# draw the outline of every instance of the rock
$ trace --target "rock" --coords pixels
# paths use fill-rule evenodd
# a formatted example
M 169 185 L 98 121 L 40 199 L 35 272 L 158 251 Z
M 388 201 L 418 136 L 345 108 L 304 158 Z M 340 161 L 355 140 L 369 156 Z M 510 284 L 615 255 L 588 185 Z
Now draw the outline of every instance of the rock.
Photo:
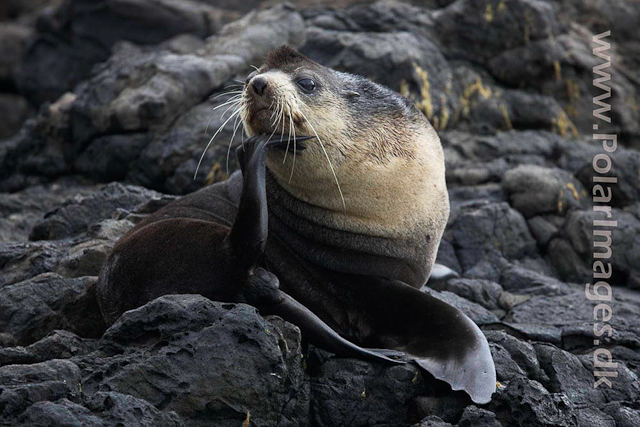
M 15 338 L 10 334 L 6 333 L 2 332 L 4 333 L 0 333 L 0 348 L 13 347 L 16 345 Z
M 636 107 L 639 92 L 640 42 L 632 1 L 471 0 L 381 1 L 350 5 L 340 0 L 329 5 L 303 1 L 275 6 L 256 0 L 243 3 L 207 0 L 6 0 L 0 7 L 0 193 L 0 293 L 0 424 L 29 426 L 72 425 L 210 426 L 266 425 L 577 426 L 639 426 L 640 307 L 637 241 L 639 226 L 640 113 Z M 94 296 L 95 278 L 114 243 L 138 222 L 176 198 L 158 193 L 185 194 L 223 179 L 237 167 L 231 147 L 242 140 L 243 130 L 232 116 L 236 92 L 254 65 L 259 65 L 267 51 L 284 43 L 298 46 L 313 59 L 344 71 L 358 73 L 394 88 L 413 101 L 437 129 L 443 143 L 452 215 L 436 260 L 460 275 L 452 278 L 436 267 L 425 291 L 457 307 L 482 326 L 493 354 L 499 382 L 491 403 L 475 407 L 468 396 L 410 365 L 392 366 L 340 358 L 311 346 L 305 359 L 299 329 L 277 317 L 262 318 L 252 306 L 212 302 L 198 295 L 168 295 L 124 314 L 106 333 Z M 592 141 L 593 66 L 601 62 L 592 52 L 592 35 L 611 29 L 612 85 L 612 123 L 597 130 L 620 135 L 610 174 L 618 177 L 611 203 L 618 226 L 612 232 L 613 336 L 593 341 L 593 303 L 584 297 L 584 282 L 591 281 L 593 156 L 603 149 Z M 598 346 L 610 350 L 618 372 L 610 387 L 593 388 L 593 352 Z M 215 131 L 215 136 L 194 178 L 199 159 Z M 37 115 L 26 100 L 40 105 Z
M 303 374 L 299 340 L 297 346 L 289 345 L 281 331 L 258 315 L 255 308 L 241 304 L 237 305 L 212 302 L 198 295 L 169 295 L 154 300 L 142 307 L 125 313 L 104 335 L 100 344 L 100 352 L 84 357 L 81 365 L 88 366 L 84 384 L 85 392 L 112 391 L 140 398 L 165 411 L 174 411 L 181 417 L 191 419 L 198 425 L 239 425 L 248 417 L 256 424 L 277 424 L 278 420 L 288 420 L 292 423 L 302 423 L 308 412 L 308 393 L 304 389 L 302 381 Z M 287 330 L 295 327 L 285 324 Z
M 136 425 L 152 427 L 156 426 L 177 427 L 186 425 L 174 411 L 162 411 L 158 409 L 144 400 L 128 395 L 115 392 L 98 392 L 85 399 L 84 405 L 94 413 L 99 415 L 105 425 Z
M 73 363 L 66 360 L 52 360 L 46 362 L 28 365 L 9 365 L 0 367 L 0 415 L 4 419 L 10 419 L 19 415 L 32 404 L 37 402 L 58 400 L 64 398 L 76 400 L 81 390 L 80 369 Z
M 563 334 L 576 335 L 573 340 L 580 336 L 587 337 L 593 341 L 593 330 L 592 325 L 585 326 L 584 319 L 588 317 L 592 322 L 595 302 L 589 301 L 585 296 L 585 288 L 581 285 L 573 285 L 570 292 L 564 295 L 548 296 L 543 295 L 535 296 L 525 302 L 514 307 L 504 320 L 519 327 L 527 323 L 532 325 L 553 326 L 562 330 Z M 619 288 L 613 290 L 614 300 L 611 304 L 617 315 L 612 316 L 610 323 L 613 329 L 612 341 L 634 348 L 640 344 L 640 331 L 636 325 L 636 320 L 638 316 L 638 297 L 635 292 Z M 584 313 L 584 318 L 576 317 L 575 313 Z M 603 336 L 602 340 L 608 343 L 610 338 Z
M 563 214 L 572 209 L 587 208 L 586 191 L 580 182 L 568 173 L 559 169 L 552 169 L 529 165 L 521 165 L 507 172 L 502 183 L 504 189 L 509 194 L 511 205 L 527 218 L 537 215 L 553 213 Z
M 42 339 L 26 347 L 4 348 L 0 349 L 0 366 L 15 364 L 24 364 L 37 363 L 54 359 L 67 359 L 74 356 L 87 354 L 95 348 L 94 343 L 90 340 L 83 339 L 72 333 L 64 330 L 55 330 Z
M 432 415 L 425 418 L 418 423 L 414 424 L 413 427 L 452 427 L 452 424 L 448 423 L 444 421 L 440 418 L 434 415 Z
M 450 240 L 456 249 L 456 254 L 459 260 L 465 276 L 469 276 L 483 279 L 497 281 L 500 276 L 501 266 L 508 260 L 515 260 L 537 255 L 535 240 L 530 234 L 525 221 L 521 214 L 511 208 L 505 203 L 487 203 L 475 202 L 463 206 L 450 217 L 450 225 L 445 232 L 445 239 Z
M 108 59 L 110 47 L 117 41 L 126 40 L 141 44 L 155 44 L 178 34 L 191 33 L 203 38 L 215 33 L 221 26 L 219 14 L 212 8 L 194 1 L 158 0 L 150 3 L 137 0 L 124 0 L 116 2 L 104 0 L 97 2 L 82 0 L 67 0 L 39 18 L 39 30 L 36 38 L 27 50 L 19 75 L 19 85 L 22 90 L 36 106 L 45 101 L 52 101 L 89 76 L 93 65 Z M 84 34 L 92 34 L 90 38 Z
M 406 405 L 409 400 L 419 394 L 425 387 L 417 367 L 412 365 L 388 366 L 373 366 L 367 362 L 354 360 L 330 359 L 317 368 L 317 371 L 311 374 L 311 422 L 318 425 L 344 425 L 348 423 L 360 426 L 375 425 L 383 423 L 390 425 L 405 425 Z
M 636 425 L 640 422 L 640 410 L 637 406 L 634 408 L 619 402 L 613 402 L 603 406 L 603 411 L 612 417 L 613 417 L 617 427 L 632 427 Z
M 453 293 L 468 300 L 476 303 L 489 310 L 495 310 L 499 308 L 498 301 L 503 291 L 501 286 L 494 282 L 483 280 L 476 280 L 460 278 L 454 278 L 443 282 L 433 283 L 429 281 L 429 287 L 438 291 L 448 291 Z
M 52 184 L 31 186 L 24 190 L 14 193 L 0 193 L 0 242 L 25 241 L 36 222 L 40 220 L 45 213 L 59 206 L 66 200 L 76 195 L 84 196 L 96 191 L 95 187 L 82 184 L 73 180 L 61 180 Z
M 549 243 L 547 250 L 550 260 L 561 278 L 566 281 L 575 282 L 582 282 L 585 278 L 590 277 L 593 273 L 591 268 L 587 267 L 579 254 L 575 250 L 570 242 L 566 238 L 559 237 L 552 239 Z
M 499 280 L 501 285 L 504 289 L 518 294 L 541 295 L 561 295 L 570 292 L 565 284 L 557 279 L 547 276 L 536 271 L 531 270 L 518 265 L 513 264 L 502 270 L 501 275 Z
M 105 220 L 91 226 L 87 233 L 87 238 L 80 241 L 69 246 L 68 252 L 59 261 L 54 271 L 63 276 L 69 278 L 87 276 L 98 276 L 104 263 L 116 242 L 135 225 L 127 219 L 123 220 Z
M 104 187 L 100 192 L 86 197 L 78 197 L 65 203 L 59 208 L 46 214 L 44 219 L 37 223 L 29 237 L 32 240 L 55 240 L 73 236 L 85 231 L 89 225 L 100 220 L 111 218 L 117 208 L 131 210 L 149 199 L 160 196 L 157 192 L 134 186 L 125 186 L 118 183 L 114 183 Z
M 578 425 L 582 426 L 585 425 L 597 427 L 616 427 L 616 423 L 613 417 L 610 416 L 595 408 L 584 408 L 577 411 L 577 415 Z
M 545 39 L 555 36 L 559 31 L 559 25 L 556 18 L 554 5 L 543 1 L 525 0 L 514 0 L 501 3 L 489 0 L 462 0 L 454 2 L 445 8 L 435 12 L 434 17 L 439 38 L 443 44 L 452 55 L 465 57 L 473 61 L 483 62 L 506 50 L 540 39 Z
M 408 414 L 409 422 L 418 422 L 425 419 L 429 420 L 429 416 L 434 422 L 440 419 L 446 423 L 455 423 L 460 419 L 465 407 L 472 405 L 471 400 L 463 393 L 448 393 L 443 389 L 434 396 L 418 396 L 411 401 Z M 441 424 L 434 424 L 438 426 Z
M 495 400 L 504 403 L 508 409 L 508 419 L 522 426 L 537 426 L 577 427 L 576 414 L 569 400 L 563 394 L 550 394 L 539 382 L 522 378 L 515 378 L 507 384 L 505 388 L 501 390 Z
M 640 384 L 638 381 L 638 375 L 628 367 L 624 361 L 617 360 L 617 365 L 615 370 L 618 376 L 612 379 L 610 388 L 606 385 L 600 386 L 596 389 L 601 393 L 605 402 L 625 401 L 632 402 L 636 402 L 640 397 Z M 588 372 L 592 373 L 599 369 L 594 369 L 593 354 L 577 356 Z M 592 377 L 592 388 L 595 383 L 595 377 Z
M 493 313 L 482 306 L 459 296 L 451 292 L 446 291 L 442 292 L 439 292 L 432 290 L 425 286 L 423 291 L 455 307 L 460 310 L 478 325 L 483 325 L 497 323 L 499 322 L 498 317 Z
M 265 10 L 253 12 L 221 29 L 219 33 L 194 52 L 178 53 L 165 50 L 147 50 L 129 43 L 120 43 L 109 60 L 96 67 L 90 79 L 78 85 L 73 94 L 66 94 L 48 108 L 42 108 L 40 114 L 7 143 L 0 146 L 0 190 L 16 191 L 29 185 L 28 179 L 45 181 L 68 174 L 73 167 L 97 180 L 124 179 L 160 190 L 184 193 L 196 190 L 205 183 L 207 174 L 217 164 L 222 173 L 212 175 L 208 182 L 226 177 L 225 162 L 229 132 L 220 136 L 223 142 L 204 159 L 203 172 L 194 183 L 193 176 L 200 155 L 209 138 L 203 133 L 211 116 L 209 96 L 231 79 L 250 73 L 250 64 L 259 64 L 268 51 L 285 43 L 297 46 L 305 41 L 305 28 L 301 17 L 288 3 Z M 193 2 L 178 2 L 181 7 L 193 7 Z M 174 4 L 176 0 L 159 0 L 162 5 Z M 195 123 L 203 131 L 200 135 L 194 128 Z M 65 4 L 84 1 L 68 0 Z M 104 7 L 102 1 L 95 10 Z M 72 62 L 80 71 L 81 66 Z M 46 82 L 40 82 L 40 90 Z
M 20 416 L 14 425 L 23 426 L 45 427 L 46 426 L 80 426 L 84 427 L 95 426 L 106 426 L 103 422 L 88 409 L 65 398 L 55 401 L 44 401 L 35 403 L 27 408 Z
M 500 427 L 503 425 L 496 420 L 496 415 L 493 413 L 484 409 L 471 405 L 465 409 L 461 418 L 456 427 Z
M 617 221 L 617 227 L 594 227 L 594 220 L 609 219 L 605 213 L 590 211 L 578 211 L 571 213 L 567 219 L 563 228 L 564 235 L 578 255 L 582 258 L 584 267 L 568 273 L 570 278 L 576 278 L 580 281 L 591 280 L 593 274 L 592 270 L 585 276 L 586 271 L 591 270 L 593 252 L 606 253 L 611 250 L 610 260 L 602 260 L 611 263 L 614 275 L 609 282 L 625 285 L 629 282 L 636 283 L 640 278 L 640 220 L 630 213 L 612 208 L 610 219 Z M 594 236 L 595 230 L 604 232 L 610 235 Z M 599 247 L 594 246 L 596 242 L 602 245 Z
M 495 344 L 490 344 L 491 353 L 495 364 L 497 380 L 501 382 L 510 380 L 517 377 L 526 377 L 525 373 L 511 357 L 508 351 L 499 345 Z
M 16 135 L 0 144 L 0 191 L 16 192 L 23 189 L 30 185 L 51 181 L 60 176 L 69 174 L 68 156 L 70 151 L 68 147 L 71 136 L 71 130 L 69 122 L 73 102 L 76 98 L 74 94 L 67 93 L 54 103 L 41 108 L 38 115 L 31 120 L 27 120 L 24 125 Z
M 541 370 L 535 349 L 530 343 L 516 338 L 502 331 L 484 331 L 489 342 L 499 345 L 503 349 L 507 351 L 511 359 L 525 372 L 527 376 L 540 382 L 548 381 L 545 373 Z
M 4 12 L 4 16 L 0 15 L 0 18 L 9 20 L 13 19 L 22 21 L 25 20 L 30 21 L 33 15 L 37 14 L 40 10 L 50 4 L 53 0 L 6 0 L 3 5 L 3 8 L 0 12 Z
M 604 404 L 604 397 L 599 389 L 593 387 L 594 378 L 592 372 L 588 371 L 577 356 L 547 344 L 534 344 L 540 363 L 541 367 L 549 377 L 549 382 L 546 384 L 548 389 L 552 392 L 565 394 L 570 401 L 577 406 L 591 406 L 596 407 Z
M 558 237 L 562 226 L 564 222 L 564 218 L 556 215 L 538 215 L 540 216 L 535 216 L 527 220 L 527 223 L 532 234 L 540 247 L 545 248 L 554 237 Z
M 59 262 L 67 253 L 68 249 L 68 245 L 49 242 L 29 242 L 27 243 L 8 243 L 0 244 L 0 267 L 2 270 L 2 275 L 0 275 L 0 288 L 15 283 L 30 279 L 40 274 L 55 271 Z
M 86 277 L 75 279 L 66 279 L 53 273 L 45 273 L 28 280 L 0 288 L 0 330 L 13 335 L 18 343 L 22 345 L 29 344 L 42 338 L 55 329 L 64 329 L 85 337 L 99 337 L 105 328 L 95 297 L 96 277 Z
M 15 86 L 15 82 L 16 72 L 21 60 L 26 42 L 32 34 L 32 29 L 25 25 L 21 25 L 16 23 L 2 22 L 0 25 L 0 87 L 5 88 L 11 88 Z M 0 140 L 4 138 L 0 135 Z
M 640 199 L 640 187 L 636 186 L 637 178 L 637 172 L 640 166 L 640 151 L 627 149 L 619 143 L 615 153 L 607 153 L 611 160 L 611 171 L 605 175 L 616 176 L 618 181 L 616 185 L 611 185 L 612 198 L 609 204 L 617 209 L 634 203 Z M 601 144 L 593 144 L 590 137 L 587 141 L 575 141 L 563 143 L 560 152 L 560 156 L 557 160 L 557 165 L 575 176 L 587 188 L 593 188 L 593 157 L 603 151 Z
M 8 94 L 0 93 L 0 115 L 4 118 L 0 124 L 0 141 L 9 138 L 19 131 L 22 125 L 29 116 L 33 114 L 32 109 L 25 98 L 16 94 Z
M 499 184 L 493 183 L 485 183 L 487 184 L 473 185 L 462 185 L 449 188 L 449 194 L 452 206 L 455 210 L 458 205 L 462 205 L 466 202 L 477 200 L 486 200 L 497 203 L 507 201 L 507 198 Z

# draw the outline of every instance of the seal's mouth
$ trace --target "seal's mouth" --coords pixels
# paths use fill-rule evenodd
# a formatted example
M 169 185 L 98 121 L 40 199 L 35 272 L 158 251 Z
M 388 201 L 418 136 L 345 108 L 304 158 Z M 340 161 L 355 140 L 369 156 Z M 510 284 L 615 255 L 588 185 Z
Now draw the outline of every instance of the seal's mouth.
M 295 118 L 291 118 L 283 111 L 282 116 L 278 116 L 278 112 L 269 107 L 254 104 L 249 107 L 249 113 L 246 120 L 251 128 L 255 133 L 280 138 L 281 142 L 272 145 L 273 148 L 298 154 L 307 147 L 300 141 L 310 139 L 312 137 L 299 132 L 299 123 Z
M 303 141 L 313 138 L 312 136 L 295 135 L 295 141 L 293 137 L 289 139 L 286 135 L 282 139 L 278 136 L 277 140 L 272 140 L 270 146 L 276 149 L 289 152 L 295 154 L 299 154 L 307 148 Z

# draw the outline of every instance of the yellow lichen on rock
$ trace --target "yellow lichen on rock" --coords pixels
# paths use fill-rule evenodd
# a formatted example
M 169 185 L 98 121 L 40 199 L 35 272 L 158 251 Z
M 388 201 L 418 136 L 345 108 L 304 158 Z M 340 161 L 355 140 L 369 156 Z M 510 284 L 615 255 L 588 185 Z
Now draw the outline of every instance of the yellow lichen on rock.
M 433 106 L 431 98 L 430 89 L 430 84 L 428 78 L 428 72 L 420 67 L 416 62 L 413 65 L 420 82 L 420 92 L 421 100 L 416 103 L 417 108 L 424 112 L 424 113 L 428 119 L 431 119 L 433 114 Z
M 484 18 L 486 22 L 491 22 L 493 19 L 493 11 L 492 6 L 491 4 L 487 4 L 485 9 Z
M 505 129 L 508 130 L 512 130 L 513 128 L 508 111 L 505 104 L 503 102 L 501 105 L 502 112 L 505 123 Z
M 568 116 L 564 110 L 561 110 L 557 116 L 551 120 L 552 124 L 552 131 L 559 134 L 566 139 L 569 136 L 578 137 L 578 133 L 577 129 L 575 125 Z
M 577 190 L 572 182 L 570 182 L 566 184 L 566 186 L 572 193 L 575 199 L 578 200 L 580 199 L 580 196 Z
M 554 67 L 555 77 L 557 81 L 558 81 L 562 80 L 561 65 L 559 61 L 557 60 L 556 59 L 553 63 Z
M 210 185 L 217 182 L 223 181 L 227 179 L 230 173 L 225 172 L 220 164 L 221 163 L 215 163 L 207 175 L 205 179 L 205 185 Z

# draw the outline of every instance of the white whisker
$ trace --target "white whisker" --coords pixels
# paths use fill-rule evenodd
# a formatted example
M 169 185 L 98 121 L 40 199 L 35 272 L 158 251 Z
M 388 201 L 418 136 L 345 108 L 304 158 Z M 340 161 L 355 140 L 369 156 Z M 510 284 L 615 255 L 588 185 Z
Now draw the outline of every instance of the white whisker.
M 226 170 L 227 176 L 229 173 L 229 162 L 230 152 L 238 127 L 242 124 L 241 120 L 239 123 L 238 119 L 240 118 L 240 114 L 239 113 L 234 121 L 234 129 L 230 140 L 229 145 L 227 152 L 226 165 Z
M 290 125 L 293 129 L 293 134 L 294 150 L 293 157 L 292 168 L 290 176 L 289 183 L 291 183 L 295 168 L 297 143 L 296 140 L 295 126 L 291 126 L 293 125 L 293 121 L 291 113 L 291 106 L 289 109 Z
M 226 95 L 237 94 L 241 94 L 242 92 L 242 90 L 239 90 L 235 91 L 231 91 L 222 93 L 212 97 L 209 98 L 212 100 L 214 100 Z
M 194 180 L 197 176 L 197 175 L 199 168 L 206 153 L 209 147 L 217 135 L 235 115 L 239 114 L 241 110 L 237 108 L 237 110 L 233 112 L 229 118 L 222 124 L 214 134 L 207 144 L 199 160 L 196 170 L 194 174 Z
M 300 110 L 300 113 L 312 130 L 318 140 L 325 155 L 328 161 L 330 168 L 335 180 L 342 202 L 345 211 L 346 213 L 346 205 L 342 191 L 338 181 L 337 176 L 334 169 L 324 145 L 318 135 L 313 126 L 306 116 Z M 295 144 L 294 147 L 295 149 Z

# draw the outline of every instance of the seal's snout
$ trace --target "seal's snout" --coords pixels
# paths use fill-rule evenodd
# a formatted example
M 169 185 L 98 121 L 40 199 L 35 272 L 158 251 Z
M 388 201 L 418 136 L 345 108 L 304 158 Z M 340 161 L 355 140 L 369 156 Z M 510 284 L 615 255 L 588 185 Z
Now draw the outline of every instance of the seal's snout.
M 263 76 L 255 76 L 251 81 L 251 86 L 254 92 L 259 96 L 263 96 L 264 92 L 267 87 L 268 83 L 267 79 Z

